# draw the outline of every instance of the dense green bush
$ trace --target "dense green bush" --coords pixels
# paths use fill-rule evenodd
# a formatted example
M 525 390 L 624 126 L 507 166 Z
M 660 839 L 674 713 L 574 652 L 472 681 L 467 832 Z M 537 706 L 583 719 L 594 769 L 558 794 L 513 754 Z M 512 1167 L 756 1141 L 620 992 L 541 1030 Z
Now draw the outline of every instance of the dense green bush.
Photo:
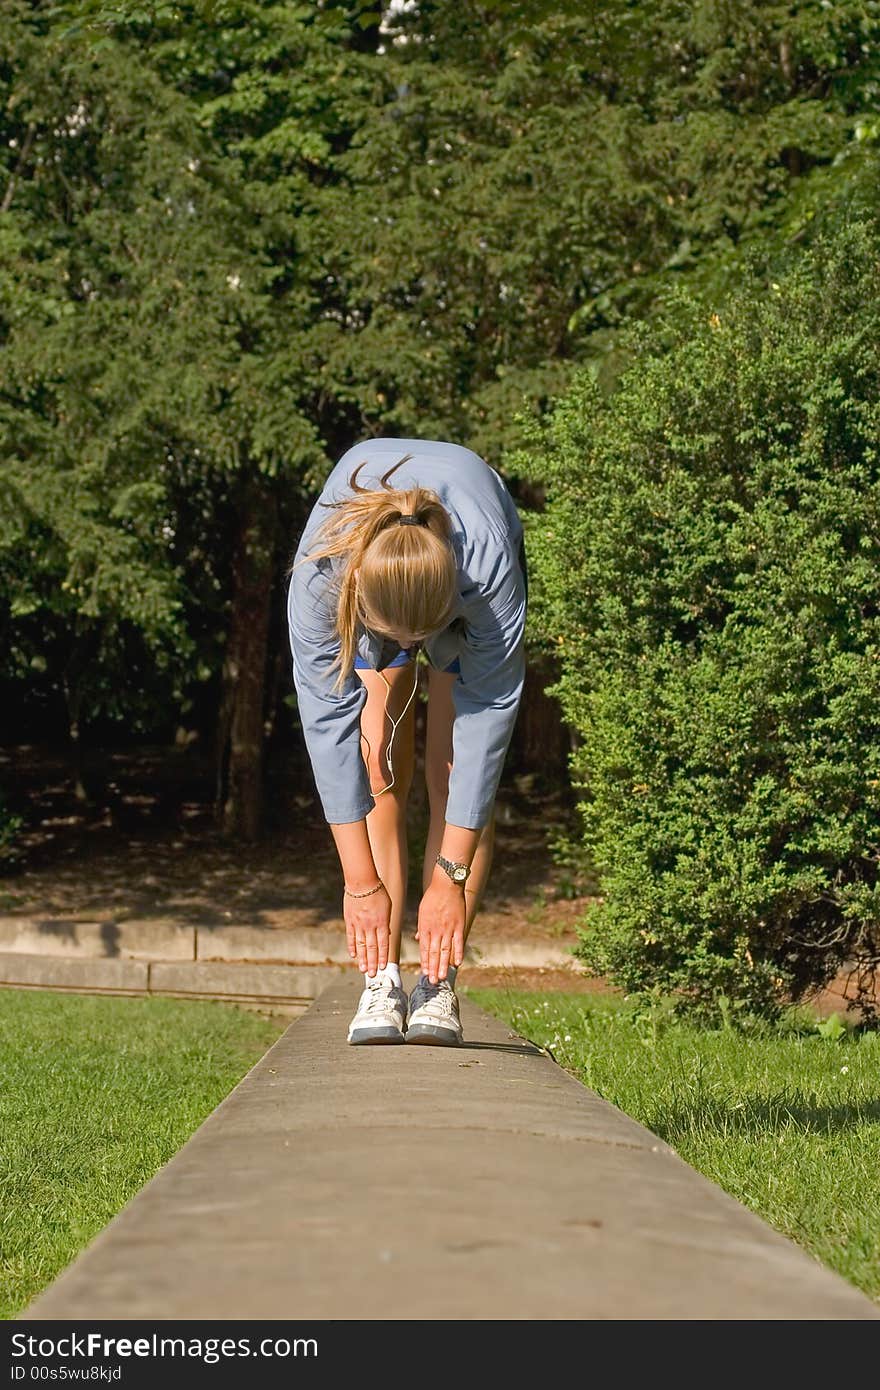
M 583 922 L 581 953 L 588 965 L 635 993 L 670 990 L 698 1012 L 774 1012 L 787 998 L 801 998 L 851 962 L 867 980 L 880 942 L 880 228 L 858 221 L 820 239 L 774 282 L 752 260 L 731 299 L 710 308 L 681 289 L 670 294 L 657 317 L 629 332 L 630 365 L 608 398 L 585 373 L 532 438 L 530 465 L 548 483 L 548 506 L 530 548 L 539 583 L 537 620 L 560 656 L 562 675 L 556 691 L 579 738 L 572 769 L 581 797 L 585 849 L 599 876 L 602 894 Z

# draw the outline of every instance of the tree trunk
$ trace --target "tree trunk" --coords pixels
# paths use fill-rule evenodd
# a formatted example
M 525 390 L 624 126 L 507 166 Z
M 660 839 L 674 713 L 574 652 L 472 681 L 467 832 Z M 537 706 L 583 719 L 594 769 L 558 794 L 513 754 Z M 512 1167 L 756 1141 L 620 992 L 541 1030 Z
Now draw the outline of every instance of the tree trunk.
M 559 677 L 548 659 L 527 661 L 524 687 L 512 743 L 512 761 L 528 772 L 540 772 L 552 779 L 566 780 L 570 742 L 567 729 L 563 722 L 559 705 L 556 699 L 545 694 L 545 688 Z
M 259 837 L 262 820 L 262 777 L 267 647 L 277 528 L 277 503 L 272 483 L 258 474 L 248 474 L 241 483 L 238 498 L 238 526 L 233 557 L 231 617 L 224 671 L 218 745 L 218 786 L 222 828 L 229 835 L 250 841 Z
M 70 680 L 65 673 L 63 686 L 67 711 L 69 747 L 69 763 L 75 798 L 81 803 L 86 804 L 90 800 L 85 785 L 83 751 L 81 733 L 80 715 L 82 703 L 81 691 L 78 685 Z
M 93 629 L 87 624 L 84 631 L 79 620 L 75 619 L 71 644 L 62 675 L 62 683 L 67 715 L 69 746 L 68 756 L 72 784 L 76 800 L 87 805 L 92 799 L 86 782 L 85 759 L 82 735 L 84 706 L 86 702 L 86 675 L 92 661 L 96 658 L 97 645 Z

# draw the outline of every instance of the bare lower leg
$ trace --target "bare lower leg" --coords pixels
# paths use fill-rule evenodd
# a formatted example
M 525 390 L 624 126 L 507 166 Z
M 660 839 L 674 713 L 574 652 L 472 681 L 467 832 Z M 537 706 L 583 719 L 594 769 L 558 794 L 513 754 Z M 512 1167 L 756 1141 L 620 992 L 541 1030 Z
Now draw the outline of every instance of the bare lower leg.
M 376 869 L 389 894 L 392 904 L 390 927 L 389 961 L 399 964 L 400 958 L 402 926 L 405 914 L 408 873 L 408 852 L 406 830 L 406 798 L 396 796 L 396 788 L 377 799 L 375 809 L 366 816 L 367 831 Z
M 414 758 L 414 707 L 410 707 L 401 720 L 401 712 L 411 691 L 416 672 L 411 664 L 382 672 L 359 670 L 358 674 L 367 688 L 368 698 L 361 715 L 362 749 L 375 801 L 374 809 L 366 816 L 367 832 L 376 869 L 391 899 L 389 961 L 399 964 L 402 928 L 406 907 L 408 871 L 407 802 L 412 779 Z M 394 738 L 391 766 L 387 755 L 388 741 L 392 728 L 388 714 L 401 721 Z
M 431 670 L 429 674 L 429 688 L 425 767 L 430 813 L 423 870 L 423 891 L 427 889 L 434 870 L 445 827 L 449 777 L 452 768 L 454 709 L 452 693 L 455 675 Z M 464 937 L 466 941 L 483 896 L 493 857 L 495 824 L 494 811 L 483 830 L 471 864 L 471 872 L 465 888 L 466 916 Z

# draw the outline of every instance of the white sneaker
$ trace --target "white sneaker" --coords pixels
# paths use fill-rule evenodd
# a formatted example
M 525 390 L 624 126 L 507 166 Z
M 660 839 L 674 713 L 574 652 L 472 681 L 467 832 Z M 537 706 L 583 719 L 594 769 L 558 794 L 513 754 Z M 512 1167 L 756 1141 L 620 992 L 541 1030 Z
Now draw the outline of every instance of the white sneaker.
M 410 997 L 406 1036 L 406 1041 L 420 1044 L 454 1046 L 460 1044 L 463 1037 L 457 998 L 451 985 L 445 980 L 432 985 L 427 975 L 422 975 Z
M 386 977 L 377 976 L 368 980 L 360 998 L 357 1011 L 349 1027 L 348 1038 L 349 1044 L 391 1044 L 404 1042 L 404 1028 L 407 1012 L 407 993 Z

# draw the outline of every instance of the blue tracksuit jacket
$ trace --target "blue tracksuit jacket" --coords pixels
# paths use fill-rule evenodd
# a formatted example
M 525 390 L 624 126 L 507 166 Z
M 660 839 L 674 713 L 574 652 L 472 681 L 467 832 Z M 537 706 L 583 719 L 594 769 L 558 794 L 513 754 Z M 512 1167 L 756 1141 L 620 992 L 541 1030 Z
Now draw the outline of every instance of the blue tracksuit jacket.
M 520 518 L 500 475 L 469 449 L 440 441 L 382 438 L 356 445 L 343 456 L 325 483 L 319 502 L 337 501 L 352 495 L 347 481 L 357 465 L 367 461 L 357 481 L 368 487 L 406 453 L 412 456 L 389 480 L 396 489 L 420 485 L 434 490 L 452 519 L 452 542 L 458 565 L 459 605 L 449 626 L 423 643 L 430 662 L 442 670 L 458 657 L 461 670 L 454 683 L 453 759 L 446 815 L 447 822 L 461 827 L 481 829 L 489 819 L 522 692 L 527 585 Z M 341 692 L 332 690 L 338 670 L 332 664 L 340 645 L 334 630 L 334 576 L 339 560 L 297 565 L 290 581 L 287 606 L 294 679 L 302 725 L 325 818 L 331 824 L 362 820 L 375 805 L 360 747 L 360 713 L 367 697 L 364 685 L 353 671 Z M 328 511 L 316 503 L 297 547 L 296 561 L 307 554 Z M 384 642 L 379 635 L 361 629 L 357 651 L 370 667 L 377 667 Z

